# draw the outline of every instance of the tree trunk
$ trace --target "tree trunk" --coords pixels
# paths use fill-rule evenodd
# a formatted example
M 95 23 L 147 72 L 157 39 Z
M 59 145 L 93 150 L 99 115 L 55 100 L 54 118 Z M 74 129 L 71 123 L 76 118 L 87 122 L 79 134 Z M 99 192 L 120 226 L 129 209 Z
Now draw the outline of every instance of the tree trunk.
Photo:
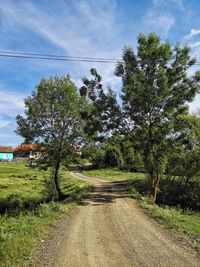
M 153 202 L 154 204 L 156 201 L 157 195 L 157 191 L 158 185 L 160 181 L 160 175 L 159 171 L 156 171 L 156 176 L 153 180 L 152 178 L 152 187 L 151 194 Z
M 157 185 L 155 181 L 153 181 L 152 185 L 151 194 L 153 202 L 154 203 L 155 203 L 157 195 Z
M 53 172 L 53 176 L 56 189 L 58 196 L 59 201 L 64 199 L 64 195 L 61 190 L 59 182 L 59 175 L 58 177 L 60 165 L 60 161 L 58 161 L 55 165 Z

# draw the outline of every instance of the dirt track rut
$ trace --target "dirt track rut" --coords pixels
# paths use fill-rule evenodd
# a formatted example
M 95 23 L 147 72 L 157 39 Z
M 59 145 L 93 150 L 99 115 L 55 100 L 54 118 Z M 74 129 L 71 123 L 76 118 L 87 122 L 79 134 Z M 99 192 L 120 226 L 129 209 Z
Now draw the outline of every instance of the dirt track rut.
M 89 195 L 87 199 L 81 202 L 77 209 L 73 210 L 70 218 L 65 221 L 66 225 L 59 248 L 59 252 L 54 261 L 54 264 L 50 262 L 39 266 L 74 267 L 102 267 L 115 266 L 124 267 L 128 266 L 161 267 L 200 267 L 200 259 L 198 255 L 190 249 L 183 246 L 174 236 L 170 234 L 154 221 L 150 219 L 140 211 L 134 201 L 128 197 L 123 187 L 120 183 L 115 183 L 93 178 L 86 177 L 76 171 L 71 174 L 79 179 L 87 181 L 94 186 L 94 191 Z

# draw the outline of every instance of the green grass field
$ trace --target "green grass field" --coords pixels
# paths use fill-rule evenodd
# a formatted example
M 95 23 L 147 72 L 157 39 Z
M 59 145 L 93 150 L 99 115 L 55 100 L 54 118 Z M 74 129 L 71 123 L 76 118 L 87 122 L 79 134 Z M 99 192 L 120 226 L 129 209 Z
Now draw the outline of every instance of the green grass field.
M 85 196 L 88 192 L 90 188 L 86 183 L 77 180 L 70 176 L 69 171 L 62 169 L 62 190 L 68 197 L 65 202 L 60 203 L 54 202 L 44 203 L 45 184 L 44 180 L 49 176 L 49 172 L 40 171 L 26 167 L 24 163 L 0 163 L 0 205 L 6 205 L 6 212 L 0 215 L 0 267 L 6 267 L 17 266 L 21 267 L 25 266 L 29 266 L 28 260 L 31 255 L 31 251 L 34 244 L 37 240 L 45 239 L 48 234 L 50 227 L 55 227 L 57 221 L 73 207 L 75 206 L 75 202 Z M 27 206 L 21 205 L 25 203 L 30 203 Z
M 37 169 L 33 169 L 28 167 L 23 163 L 0 163 L 0 213 L 7 212 L 15 208 L 18 210 L 21 208 L 30 208 L 34 207 L 40 203 L 44 202 L 47 198 L 46 185 L 45 180 L 47 180 L 49 176 L 49 171 L 42 171 Z M 62 168 L 61 173 L 62 177 L 61 182 L 63 193 L 69 196 L 70 198 L 75 197 L 80 189 L 81 184 L 76 181 L 69 173 L 68 171 Z
M 43 198 L 44 182 L 45 177 L 48 177 L 48 173 L 40 171 L 26 167 L 24 163 L 0 163 L 0 211 L 1 213 L 12 208 L 18 207 L 24 203 L 31 205 L 38 204 L 36 203 L 42 202 Z
M 96 177 L 113 181 L 117 181 L 126 180 L 130 196 L 138 200 L 138 204 L 143 210 L 147 215 L 157 220 L 159 223 L 163 224 L 168 228 L 173 229 L 190 240 L 195 248 L 200 251 L 200 213 L 196 212 L 187 211 L 183 211 L 177 208 L 164 207 L 160 207 L 151 203 L 151 201 L 143 195 L 148 191 L 147 180 L 144 174 L 138 173 L 134 173 L 126 172 L 115 169 L 99 169 L 97 170 L 83 171 L 83 174 L 90 176 Z M 141 192 L 145 193 L 141 195 Z

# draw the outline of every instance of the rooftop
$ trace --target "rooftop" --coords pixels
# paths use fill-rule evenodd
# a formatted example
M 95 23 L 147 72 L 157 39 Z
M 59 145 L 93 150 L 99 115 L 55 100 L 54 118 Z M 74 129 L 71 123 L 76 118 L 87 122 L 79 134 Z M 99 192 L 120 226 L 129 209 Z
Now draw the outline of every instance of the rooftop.
M 11 153 L 13 153 L 13 149 L 12 146 L 0 146 L 0 152 Z

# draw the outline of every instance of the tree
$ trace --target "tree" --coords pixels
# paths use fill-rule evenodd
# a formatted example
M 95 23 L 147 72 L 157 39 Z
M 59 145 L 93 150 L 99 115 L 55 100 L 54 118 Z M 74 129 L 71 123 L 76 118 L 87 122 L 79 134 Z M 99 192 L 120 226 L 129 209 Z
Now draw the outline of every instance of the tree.
M 158 195 L 158 201 L 163 204 L 167 205 L 171 205 L 173 206 L 178 205 L 182 208 L 189 208 L 195 210 L 200 210 L 200 150 L 199 145 L 190 150 L 182 150 L 179 148 L 172 153 L 169 157 L 166 172 L 166 178 L 161 181 L 160 187 L 160 191 Z
M 95 142 L 98 141 L 102 142 L 105 138 L 105 137 L 110 135 L 113 130 L 119 129 L 122 124 L 121 109 L 116 100 L 116 96 L 110 87 L 108 86 L 106 91 L 103 87 L 101 76 L 97 73 L 96 69 L 92 68 L 91 70 L 92 80 L 85 77 L 82 80 L 84 85 L 80 89 L 80 94 L 85 100 L 87 104 L 86 109 L 82 111 L 82 116 L 86 123 L 85 126 L 85 132 L 89 138 Z
M 122 168 L 124 166 L 124 162 L 122 153 L 120 149 L 120 146 L 116 144 L 109 144 L 108 142 L 105 152 L 105 166 L 108 167 L 115 167 Z
M 52 177 L 57 193 L 58 199 L 61 200 L 64 196 L 61 189 L 59 181 L 59 170 L 61 163 L 67 156 L 72 146 L 76 140 L 76 138 L 80 136 L 82 122 L 80 116 L 80 110 L 82 103 L 75 86 L 70 80 L 69 76 L 57 77 L 58 76 L 47 79 L 42 79 L 33 92 L 31 96 L 25 99 L 25 116 L 18 115 L 16 119 L 18 124 L 17 133 L 18 134 L 25 138 L 26 143 L 34 142 L 38 144 L 38 148 L 42 142 L 44 149 L 43 156 L 40 160 L 47 162 L 52 168 Z
M 122 115 L 120 107 L 117 102 L 116 96 L 109 85 L 106 89 L 103 86 L 101 77 L 93 67 L 90 71 L 92 77 L 93 78 L 89 79 L 85 77 L 82 79 L 83 85 L 80 89 L 80 94 L 86 104 L 84 109 L 82 111 L 82 117 L 85 122 L 84 134 L 85 132 L 85 141 L 83 149 L 84 154 L 88 154 L 94 166 L 99 168 L 100 167 L 105 166 L 105 150 L 107 145 L 107 141 L 114 131 L 118 131 L 122 125 Z
M 124 48 L 121 62 L 119 62 L 116 68 L 115 74 L 122 78 L 123 87 L 122 90 L 122 97 L 124 113 L 129 124 L 131 124 L 136 134 L 136 140 L 142 152 L 146 170 L 149 175 L 152 187 L 152 193 L 153 201 L 155 202 L 157 193 L 157 189 L 161 176 L 166 168 L 166 157 L 170 149 L 171 140 L 176 136 L 180 136 L 175 131 L 176 120 L 183 114 L 187 113 L 186 103 L 192 101 L 195 95 L 199 91 L 200 71 L 193 76 L 188 77 L 187 72 L 188 68 L 195 63 L 195 59 L 189 57 L 189 47 L 182 47 L 178 45 L 173 47 L 167 42 L 161 43 L 159 37 L 152 33 L 146 36 L 141 33 L 138 37 L 138 50 L 136 55 L 130 46 Z
M 101 168 L 105 167 L 105 157 L 106 145 L 107 145 L 105 142 L 101 143 L 100 142 L 96 143 L 92 142 L 89 142 L 83 146 L 82 149 L 82 157 L 87 159 L 92 162 L 93 167 L 96 168 Z
M 124 161 L 124 165 L 123 167 L 125 170 L 137 172 L 142 172 L 144 171 L 143 162 L 142 158 L 138 150 L 134 148 L 134 140 L 132 136 L 130 136 L 126 135 L 121 141 L 121 149 L 123 156 Z
M 182 115 L 176 123 L 175 128 L 177 134 L 178 132 L 177 138 L 172 138 L 170 147 L 172 147 L 170 154 L 167 159 L 167 165 L 165 171 L 165 177 L 161 181 L 159 187 L 159 191 L 157 199 L 157 202 L 162 204 L 176 206 L 174 205 L 179 205 L 183 208 L 189 208 L 193 209 L 198 210 L 200 206 L 200 182 L 199 184 L 200 178 L 200 120 L 198 117 L 188 114 Z

